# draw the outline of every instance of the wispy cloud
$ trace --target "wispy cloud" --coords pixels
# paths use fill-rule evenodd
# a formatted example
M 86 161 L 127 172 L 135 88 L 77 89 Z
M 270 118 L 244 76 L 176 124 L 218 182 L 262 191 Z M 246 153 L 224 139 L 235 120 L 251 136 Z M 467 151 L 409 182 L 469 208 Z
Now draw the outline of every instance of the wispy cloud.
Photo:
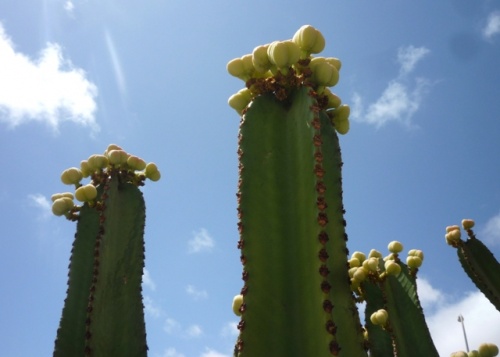
M 489 243 L 493 245 L 497 245 L 500 244 L 500 212 L 498 214 L 490 218 L 487 222 L 484 227 L 480 232 L 480 237 L 484 242 Z
M 66 12 L 71 15 L 73 13 L 74 7 L 74 3 L 72 1 L 68 0 L 64 3 L 63 7 Z
M 198 231 L 193 233 L 193 238 L 188 241 L 188 253 L 197 253 L 205 251 L 211 251 L 215 244 L 213 239 L 210 235 L 206 229 L 203 228 Z
M 224 337 L 233 337 L 238 336 L 239 332 L 238 327 L 237 329 L 238 322 L 234 321 L 230 321 L 232 322 L 227 322 L 223 327 L 221 331 L 221 336 Z
M 419 290 L 419 296 L 423 303 L 427 323 L 435 344 L 440 356 L 448 356 L 453 352 L 461 350 L 465 350 L 465 345 L 462 339 L 456 336 L 462 336 L 462 329 L 461 324 L 457 321 L 459 315 L 463 315 L 468 339 L 471 349 L 477 349 L 480 344 L 486 342 L 500 344 L 500 315 L 493 305 L 479 292 L 474 292 L 464 293 L 463 297 L 458 299 L 447 295 L 434 287 L 424 278 L 418 278 Z
M 195 300 L 199 300 L 208 298 L 208 294 L 206 290 L 200 290 L 195 287 L 192 285 L 188 285 L 186 288 L 186 293 L 190 296 Z
M 487 19 L 486 24 L 484 27 L 482 31 L 483 35 L 486 39 L 490 39 L 494 36 L 500 34 L 500 11 L 495 11 L 491 13 L 490 13 Z
M 201 326 L 197 324 L 193 324 L 185 328 L 175 319 L 169 317 L 165 321 L 163 329 L 167 334 L 179 336 L 185 338 L 197 338 L 203 334 L 203 330 Z
M 167 348 L 164 352 L 162 356 L 163 357 L 185 357 L 185 355 L 181 353 L 177 352 L 175 348 Z
M 149 271 L 145 268 L 144 267 L 142 279 L 142 283 L 144 286 L 149 288 L 150 290 L 155 291 L 156 289 L 156 285 L 152 278 L 151 277 Z
M 154 303 L 154 302 L 150 296 L 145 295 L 143 299 L 143 302 L 146 315 L 147 314 L 154 318 L 159 318 L 162 314 L 162 309 Z
M 123 98 L 126 94 L 126 81 L 119 56 L 113 39 L 110 33 L 106 30 L 104 34 L 106 44 L 108 52 L 111 62 L 116 82 L 118 88 Z
M 425 47 L 404 46 L 398 50 L 397 59 L 400 67 L 399 74 L 396 78 L 389 81 L 387 86 L 378 99 L 368 105 L 365 111 L 364 100 L 360 94 L 355 92 L 352 98 L 353 107 L 351 113 L 351 117 L 353 120 L 370 124 L 380 127 L 390 122 L 399 122 L 411 127 L 411 119 L 420 106 L 424 95 L 430 86 L 429 80 L 422 78 L 414 78 L 410 79 L 409 76 L 413 71 L 418 63 L 431 52 Z
M 38 209 L 39 209 L 39 213 L 38 217 L 41 219 L 45 219 L 49 218 L 52 214 L 51 207 L 52 205 L 49 199 L 47 199 L 44 195 L 40 194 L 29 194 L 28 197 L 30 204 Z
M 211 349 L 207 348 L 206 348 L 205 352 L 202 353 L 200 357 L 230 357 L 229 355 L 221 353 Z
M 96 108 L 97 87 L 86 78 L 86 74 L 83 70 L 73 66 L 71 62 L 63 57 L 61 49 L 57 44 L 49 43 L 41 52 L 37 60 L 33 60 L 16 50 L 12 41 L 8 36 L 0 22 L 0 121 L 6 122 L 11 128 L 30 121 L 38 121 L 46 123 L 57 132 L 59 124 L 63 121 L 69 121 L 98 130 L 94 115 Z
M 188 337 L 198 337 L 202 335 L 203 333 L 203 332 L 202 328 L 198 325 L 195 324 L 190 326 L 186 329 L 186 333 Z

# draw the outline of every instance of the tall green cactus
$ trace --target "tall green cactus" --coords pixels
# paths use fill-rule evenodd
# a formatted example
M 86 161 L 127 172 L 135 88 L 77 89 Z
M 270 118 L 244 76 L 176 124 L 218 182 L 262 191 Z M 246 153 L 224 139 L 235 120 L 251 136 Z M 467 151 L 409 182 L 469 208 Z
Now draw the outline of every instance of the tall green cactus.
M 341 155 L 337 133 L 344 134 L 349 130 L 349 107 L 327 88 L 337 83 L 341 64 L 338 59 L 310 56 L 323 50 L 325 42 L 320 32 L 310 26 L 303 26 L 294 36 L 292 40 L 277 42 L 255 48 L 252 54 L 228 62 L 229 73 L 245 81 L 247 87 L 229 98 L 229 105 L 242 115 L 239 136 L 239 163 L 238 208 L 241 256 L 244 286 L 233 302 L 233 311 L 242 317 L 238 326 L 240 332 L 234 351 L 234 356 L 366 356 L 369 349 L 372 356 L 438 356 L 430 337 L 416 292 L 415 275 L 423 257 L 409 258 L 413 269 L 401 262 L 396 254 L 392 254 L 384 265 L 381 255 L 364 259 L 348 260 L 347 238 L 342 199 Z M 368 320 L 374 320 L 367 328 L 376 332 L 367 332 L 360 322 L 356 302 L 368 300 Z M 377 321 L 376 314 L 386 316 Z M 410 321 L 417 321 L 413 328 Z
M 57 215 L 63 215 L 72 220 L 78 220 L 77 229 L 70 259 L 68 289 L 55 344 L 54 356 L 147 356 L 147 349 L 141 285 L 144 262 L 144 244 L 145 206 L 143 196 L 138 187 L 143 184 L 146 177 L 156 182 L 161 176 L 154 163 L 147 164 L 141 159 L 130 155 L 115 145 L 110 145 L 104 155 L 94 155 L 81 163 L 81 168 L 71 168 L 63 172 L 62 182 L 76 186 L 75 198 L 84 204 L 80 207 L 73 204 L 73 193 L 53 194 L 53 212 Z M 80 179 L 91 176 L 91 182 L 85 186 L 80 183 Z

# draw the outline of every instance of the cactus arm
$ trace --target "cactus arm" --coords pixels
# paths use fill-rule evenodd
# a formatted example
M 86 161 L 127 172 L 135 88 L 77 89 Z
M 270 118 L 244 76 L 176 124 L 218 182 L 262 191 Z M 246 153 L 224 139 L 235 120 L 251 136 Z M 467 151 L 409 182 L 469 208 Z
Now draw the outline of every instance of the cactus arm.
M 87 312 L 88 299 L 93 273 L 94 251 L 96 238 L 98 234 L 99 224 L 99 213 L 94 209 L 85 204 L 81 208 L 71 255 L 70 259 L 68 289 L 62 314 L 55 344 L 54 357 L 75 356 L 82 355 L 85 347 L 86 316 Z
M 464 270 L 477 287 L 490 301 L 499 312 L 500 310 L 500 265 L 491 252 L 481 241 L 473 236 L 458 246 L 457 253 L 459 260 Z
M 244 303 L 241 309 L 243 315 L 239 326 L 241 331 L 236 348 L 238 356 L 282 355 L 291 356 L 328 356 L 339 353 L 339 347 L 345 355 L 365 356 L 357 313 L 349 288 L 345 253 L 345 247 L 339 252 L 334 252 L 335 245 L 326 246 L 319 237 L 327 225 L 328 235 L 345 243 L 340 192 L 340 174 L 336 177 L 330 188 L 332 199 L 332 223 L 327 223 L 322 220 L 326 212 L 318 207 L 318 182 L 322 181 L 320 170 L 315 155 L 322 140 L 327 147 L 332 144 L 332 139 L 319 138 L 320 121 L 313 107 L 317 105 L 308 88 L 301 88 L 292 92 L 285 102 L 280 102 L 270 94 L 260 96 L 255 99 L 243 117 L 240 129 L 240 181 L 239 185 L 240 245 L 244 267 Z M 348 295 L 339 301 L 338 315 L 340 320 L 352 320 L 343 331 L 332 319 L 331 308 L 325 305 L 325 300 L 334 306 L 331 294 L 337 287 L 340 295 L 348 291 Z M 336 277 L 325 279 L 320 272 L 331 271 L 337 268 L 328 264 L 342 265 L 345 275 L 341 274 L 344 286 L 335 281 Z M 340 172 L 340 153 L 337 146 L 330 149 L 323 161 L 332 161 L 335 172 Z M 323 254 L 328 248 L 333 258 L 326 259 Z M 323 123 L 331 127 L 327 116 L 323 113 Z M 346 340 L 339 341 L 337 334 Z
M 144 241 L 143 237 L 145 218 L 145 207 L 142 194 L 136 185 L 120 182 L 120 176 L 115 175 L 105 184 L 103 196 L 104 202 L 100 213 L 102 233 L 98 238 L 96 249 L 99 253 L 95 257 L 94 284 L 91 288 L 92 294 L 89 300 L 89 310 L 88 317 L 90 321 L 88 328 L 89 333 L 88 346 L 93 356 L 146 356 L 147 352 L 146 337 L 141 288 L 142 273 L 144 265 Z

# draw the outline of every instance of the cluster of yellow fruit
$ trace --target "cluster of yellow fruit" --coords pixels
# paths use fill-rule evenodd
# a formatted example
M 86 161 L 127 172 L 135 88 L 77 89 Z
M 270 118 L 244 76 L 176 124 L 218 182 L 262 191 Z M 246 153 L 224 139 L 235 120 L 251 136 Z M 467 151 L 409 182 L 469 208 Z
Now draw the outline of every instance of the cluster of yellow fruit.
M 445 239 L 448 245 L 454 246 L 455 247 L 458 245 L 461 240 L 461 234 L 460 227 L 457 225 L 453 225 L 451 226 L 447 226 L 446 229 Z M 463 219 L 462 222 L 462 226 L 464 230 L 468 231 L 472 229 L 473 228 L 475 224 L 474 220 L 470 219 Z
M 81 202 L 93 202 L 97 196 L 97 190 L 96 186 L 100 184 L 103 177 L 107 179 L 112 172 L 120 173 L 128 177 L 128 181 L 138 183 L 143 182 L 146 178 L 152 181 L 158 181 L 161 175 L 155 163 L 147 163 L 142 159 L 136 156 L 128 154 L 120 147 L 114 144 L 110 144 L 103 155 L 92 155 L 86 160 L 81 161 L 80 168 L 74 167 L 64 170 L 61 176 L 61 181 L 65 184 L 70 185 L 74 185 L 76 189 L 74 194 L 70 192 L 60 193 L 52 195 L 52 212 L 58 216 L 67 215 L 77 207 L 73 200 L 76 199 Z M 83 186 L 81 180 L 91 176 L 92 182 Z
M 303 25 L 295 34 L 291 40 L 278 41 L 256 47 L 252 53 L 232 60 L 227 65 L 227 69 L 230 74 L 244 81 L 247 86 L 229 98 L 229 105 L 241 115 L 255 97 L 266 92 L 275 92 L 279 100 L 284 98 L 282 89 L 288 87 L 295 87 L 299 85 L 308 85 L 323 99 L 321 102 L 334 124 L 339 133 L 344 134 L 349 130 L 349 119 L 350 109 L 348 105 L 341 105 L 341 99 L 328 88 L 336 85 L 339 79 L 339 72 L 342 64 L 338 58 L 312 57 L 312 54 L 320 53 L 325 48 L 325 40 L 320 31 L 309 25 Z
M 400 274 L 401 270 L 401 266 L 397 262 L 399 253 L 403 251 L 403 245 L 397 241 L 393 241 L 388 244 L 389 255 L 384 258 L 379 251 L 372 249 L 367 258 L 364 253 L 357 251 L 353 253 L 348 261 L 350 269 L 349 270 L 349 276 L 351 280 L 351 286 L 353 290 L 356 290 L 365 279 L 370 275 L 379 278 L 383 278 L 388 275 L 392 275 L 396 276 Z M 421 267 L 424 257 L 422 250 L 413 249 L 408 252 L 406 263 L 409 268 L 414 270 Z M 384 268 L 381 270 L 380 260 L 383 260 L 384 264 Z
M 490 343 L 484 343 L 479 346 L 478 350 L 473 350 L 467 353 L 468 352 L 461 351 L 455 352 L 450 355 L 450 357 L 494 357 L 498 355 L 499 353 L 499 349 L 497 345 Z

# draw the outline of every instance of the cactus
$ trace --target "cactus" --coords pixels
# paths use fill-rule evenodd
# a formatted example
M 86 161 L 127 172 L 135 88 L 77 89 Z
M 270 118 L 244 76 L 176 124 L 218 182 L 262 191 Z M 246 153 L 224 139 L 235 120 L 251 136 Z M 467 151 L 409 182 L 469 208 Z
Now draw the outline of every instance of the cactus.
M 462 227 L 466 232 L 468 236 L 466 241 L 461 240 L 460 226 L 447 226 L 445 238 L 448 244 L 457 249 L 457 254 L 460 262 L 464 270 L 477 287 L 490 301 L 499 312 L 500 310 L 500 264 L 495 258 L 491 251 L 476 237 L 472 229 L 474 226 L 474 221 L 469 219 L 462 220 Z
M 143 160 L 130 155 L 115 145 L 110 145 L 104 155 L 94 155 L 81 163 L 80 168 L 71 168 L 63 172 L 61 179 L 65 184 L 74 185 L 76 189 L 75 194 L 70 193 L 56 194 L 52 196 L 54 214 L 77 221 L 77 229 L 70 259 L 68 288 L 55 343 L 54 356 L 147 356 L 147 347 L 141 286 L 144 263 L 144 245 L 145 205 L 142 193 L 138 187 L 144 184 L 146 177 L 156 182 L 160 177 L 160 173 L 153 163 L 146 165 Z M 90 176 L 91 182 L 85 186 L 80 183 L 83 178 Z M 81 206 L 74 205 L 73 198 L 83 202 Z

